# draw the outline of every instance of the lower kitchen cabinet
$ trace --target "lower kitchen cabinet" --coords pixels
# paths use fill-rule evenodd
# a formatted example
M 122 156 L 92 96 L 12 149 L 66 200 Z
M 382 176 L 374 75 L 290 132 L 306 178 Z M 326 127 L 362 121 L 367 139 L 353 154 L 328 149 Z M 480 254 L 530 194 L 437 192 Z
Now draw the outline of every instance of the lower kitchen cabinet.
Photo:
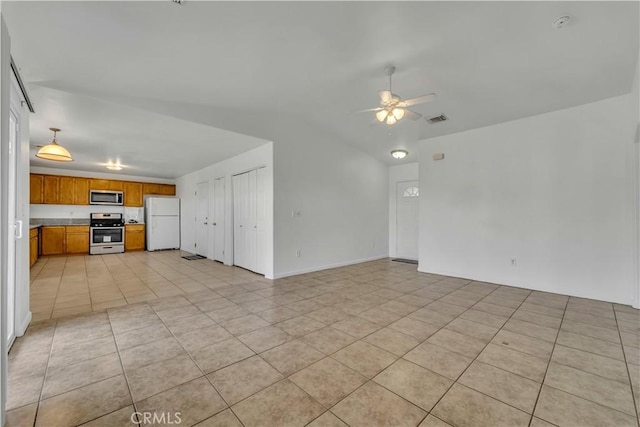
M 65 253 L 65 226 L 46 226 L 42 227 L 41 238 L 41 255 L 60 255 Z
M 39 232 L 37 228 L 33 228 L 35 229 L 30 229 L 30 267 L 34 265 L 38 258 L 39 246 Z
M 125 224 L 125 251 L 145 250 L 145 224 Z
M 43 226 L 41 233 L 41 255 L 86 254 L 89 252 L 89 226 Z
M 65 241 L 65 253 L 70 254 L 85 254 L 89 252 L 89 226 L 66 226 Z

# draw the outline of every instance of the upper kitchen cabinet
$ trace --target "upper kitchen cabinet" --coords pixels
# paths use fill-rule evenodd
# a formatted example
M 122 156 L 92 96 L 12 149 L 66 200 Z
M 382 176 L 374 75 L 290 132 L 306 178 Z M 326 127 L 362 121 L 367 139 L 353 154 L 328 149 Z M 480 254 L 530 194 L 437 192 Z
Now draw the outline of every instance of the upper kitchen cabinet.
M 75 178 L 63 176 L 59 178 L 59 188 L 58 203 L 68 205 L 75 204 Z
M 43 204 L 43 175 L 31 174 L 30 177 L 30 204 Z
M 160 194 L 160 188 L 161 184 L 149 183 L 143 183 L 143 194 L 151 194 L 155 195 Z
M 81 205 L 88 205 L 89 201 L 90 179 L 86 178 L 75 178 L 74 195 L 74 204 Z
M 124 182 L 124 205 L 132 207 L 141 207 L 143 204 L 143 184 L 135 182 Z
M 143 207 L 143 195 L 154 195 L 175 196 L 176 192 L 175 185 L 170 184 L 131 182 L 116 180 L 50 175 L 30 174 L 30 204 L 39 204 L 89 205 L 89 190 L 99 190 L 122 191 L 124 195 L 124 205 L 132 207 Z
M 60 176 L 44 175 L 43 184 L 43 203 L 48 204 L 59 204 L 60 182 Z
M 96 190 L 102 190 L 123 191 L 124 189 L 124 182 L 122 181 L 103 179 L 91 179 L 91 189 Z
M 170 196 L 175 196 L 176 192 L 176 188 L 175 185 L 167 184 L 160 184 L 160 193 L 158 194 Z
M 175 196 L 176 192 L 175 185 L 169 184 L 143 183 L 143 194 L 147 195 L 156 195 Z

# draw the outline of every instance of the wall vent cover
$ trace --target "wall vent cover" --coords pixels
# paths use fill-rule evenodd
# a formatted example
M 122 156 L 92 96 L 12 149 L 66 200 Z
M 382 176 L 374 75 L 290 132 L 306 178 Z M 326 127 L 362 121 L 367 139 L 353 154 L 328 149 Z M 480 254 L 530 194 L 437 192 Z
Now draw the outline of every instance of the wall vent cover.
M 448 120 L 448 118 L 446 115 L 442 114 L 440 115 L 435 117 L 429 118 L 427 120 L 430 124 L 434 124 Z

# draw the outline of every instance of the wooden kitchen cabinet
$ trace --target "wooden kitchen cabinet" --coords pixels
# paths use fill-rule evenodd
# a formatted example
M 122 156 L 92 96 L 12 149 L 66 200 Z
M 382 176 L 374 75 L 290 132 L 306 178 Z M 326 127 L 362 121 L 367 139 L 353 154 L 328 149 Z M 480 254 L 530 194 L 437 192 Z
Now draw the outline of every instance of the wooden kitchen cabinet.
M 124 195 L 124 206 L 143 207 L 143 195 L 152 195 L 175 196 L 176 192 L 176 185 L 170 184 L 131 182 L 118 180 L 100 179 L 52 175 L 30 174 L 30 204 L 43 204 L 90 205 L 89 194 L 90 190 L 100 190 L 123 191 Z
M 74 204 L 81 205 L 89 205 L 89 201 L 90 179 L 86 178 L 75 178 L 74 197 Z
M 39 232 L 37 228 L 33 228 L 35 229 L 30 229 L 30 268 L 34 265 L 38 258 L 39 238 Z
M 43 180 L 43 203 L 48 204 L 59 204 L 59 195 L 60 187 L 59 189 L 60 181 L 60 177 L 51 175 L 44 175 Z
M 144 183 L 143 186 L 143 194 L 147 194 L 154 195 L 160 194 L 160 188 L 161 184 L 149 183 Z
M 145 250 L 145 224 L 125 224 L 125 251 Z
M 91 179 L 90 184 L 90 189 L 93 190 L 108 190 L 109 184 L 109 180 L 105 179 Z
M 57 203 L 61 204 L 70 205 L 75 204 L 75 178 L 71 177 L 61 176 L 59 179 L 59 190 L 58 201 Z
M 176 192 L 176 190 L 175 185 L 165 184 L 161 184 L 160 183 L 159 194 L 169 196 L 175 196 Z
M 59 255 L 65 253 L 65 226 L 43 226 L 41 233 L 41 251 L 42 255 Z
M 143 207 L 143 184 L 136 182 L 124 182 L 124 205 L 134 207 Z
M 43 204 L 43 175 L 31 174 L 30 177 L 30 204 Z
M 65 226 L 65 253 L 70 254 L 83 254 L 89 252 L 89 226 Z
M 42 255 L 82 254 L 89 253 L 89 241 L 90 239 L 89 226 L 43 226 L 41 229 L 41 251 Z

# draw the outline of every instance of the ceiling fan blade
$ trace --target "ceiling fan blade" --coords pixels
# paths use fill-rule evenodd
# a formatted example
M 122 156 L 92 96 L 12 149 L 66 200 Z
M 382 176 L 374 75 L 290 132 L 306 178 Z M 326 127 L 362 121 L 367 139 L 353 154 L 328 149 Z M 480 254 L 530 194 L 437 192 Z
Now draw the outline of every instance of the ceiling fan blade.
M 404 108 L 405 113 L 405 117 L 407 117 L 412 120 L 417 120 L 421 118 L 422 116 L 422 115 L 406 108 Z
M 425 103 L 430 102 L 436 99 L 436 97 L 437 97 L 435 93 L 431 93 L 422 96 L 409 99 L 400 102 L 398 106 L 404 107 L 408 107 L 413 105 Z
M 390 103 L 393 99 L 393 94 L 389 91 L 380 91 L 379 94 L 381 102 L 381 103 L 385 104 L 386 103 Z
M 366 112 L 375 112 L 379 111 L 383 109 L 382 107 L 376 107 L 378 108 L 373 108 L 356 111 L 359 113 Z

